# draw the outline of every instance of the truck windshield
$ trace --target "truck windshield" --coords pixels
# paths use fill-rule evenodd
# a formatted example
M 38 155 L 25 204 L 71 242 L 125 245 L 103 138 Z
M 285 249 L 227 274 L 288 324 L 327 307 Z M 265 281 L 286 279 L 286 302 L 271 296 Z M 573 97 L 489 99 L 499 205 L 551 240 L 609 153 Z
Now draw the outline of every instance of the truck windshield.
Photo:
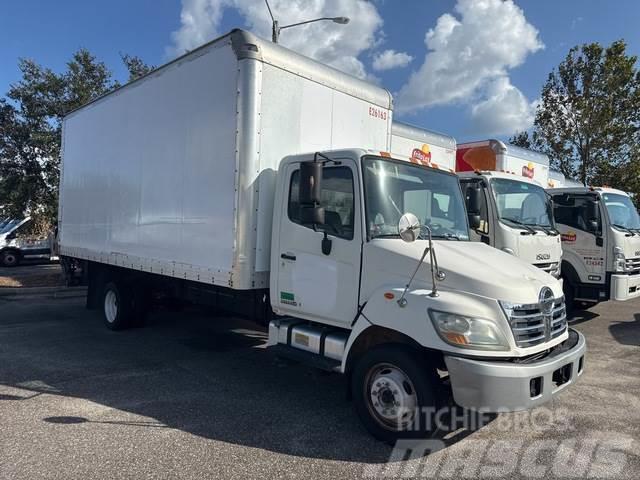
M 423 225 L 431 229 L 433 238 L 452 240 L 468 240 L 468 226 L 466 212 L 458 179 L 455 175 L 446 172 L 401 161 L 367 156 L 363 161 L 364 182 L 366 201 L 367 226 L 369 238 L 400 238 L 398 232 L 398 221 L 404 213 L 414 213 Z
M 522 181 L 498 178 L 493 178 L 491 182 L 492 190 L 497 207 L 500 220 L 512 226 L 535 226 L 552 228 L 550 212 L 550 202 L 544 189 L 540 186 Z
M 604 193 L 602 196 L 612 225 L 619 228 L 637 230 L 635 229 L 640 229 L 640 219 L 637 211 L 631 200 L 628 196 L 618 194 Z

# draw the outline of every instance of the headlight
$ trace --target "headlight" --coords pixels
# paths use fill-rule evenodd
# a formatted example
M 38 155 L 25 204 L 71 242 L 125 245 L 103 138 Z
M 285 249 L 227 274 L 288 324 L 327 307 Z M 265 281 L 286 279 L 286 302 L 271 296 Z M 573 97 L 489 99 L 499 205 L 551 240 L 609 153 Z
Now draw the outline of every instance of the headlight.
M 501 249 L 502 251 L 511 255 L 515 255 L 515 254 L 514 250 L 508 247 L 502 247 Z
M 444 341 L 454 346 L 464 348 L 484 350 L 508 350 L 509 346 L 505 337 L 495 323 L 489 320 L 478 318 L 474 318 L 452 313 L 433 310 L 429 310 L 429 314 L 436 330 Z
M 626 258 L 621 247 L 616 246 L 613 250 L 614 262 L 614 271 L 620 273 L 626 273 Z

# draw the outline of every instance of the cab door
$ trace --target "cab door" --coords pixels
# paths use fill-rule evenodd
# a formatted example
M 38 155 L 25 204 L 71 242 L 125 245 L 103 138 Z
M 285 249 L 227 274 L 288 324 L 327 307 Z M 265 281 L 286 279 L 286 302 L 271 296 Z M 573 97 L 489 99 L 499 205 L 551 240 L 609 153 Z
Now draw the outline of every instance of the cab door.
M 300 213 L 299 190 L 300 174 L 299 163 L 289 164 L 286 168 L 284 211 L 280 218 L 278 242 L 272 242 L 279 247 L 277 269 L 276 290 L 272 295 L 272 302 L 279 314 L 289 315 L 341 326 L 349 325 L 355 317 L 358 309 L 358 299 L 362 242 L 362 223 L 360 207 L 360 195 L 356 163 L 352 160 L 342 159 L 340 165 L 324 165 L 321 195 L 321 203 L 325 210 L 325 226 L 306 225 L 302 223 Z M 325 233 L 331 249 L 321 247 Z
M 576 271 L 581 283 L 604 284 L 606 279 L 606 266 L 605 247 L 602 235 L 602 211 L 598 215 L 596 229 L 589 224 L 593 219 L 589 218 L 587 203 L 598 199 L 594 195 L 576 194 L 560 194 L 554 196 L 554 217 L 557 228 L 561 235 L 563 254 L 563 260 L 571 264 Z

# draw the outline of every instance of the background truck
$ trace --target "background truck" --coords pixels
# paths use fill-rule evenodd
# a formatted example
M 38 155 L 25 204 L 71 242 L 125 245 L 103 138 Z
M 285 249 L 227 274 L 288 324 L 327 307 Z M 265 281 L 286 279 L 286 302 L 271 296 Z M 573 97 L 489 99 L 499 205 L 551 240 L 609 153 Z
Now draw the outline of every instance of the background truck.
M 544 189 L 549 183 L 549 161 L 547 156 L 538 152 L 505 144 L 498 140 L 487 140 L 457 145 L 456 171 L 467 194 L 467 203 L 480 191 L 480 200 L 466 206 L 480 218 L 477 228 L 472 229 L 472 238 L 514 255 L 559 278 L 562 252 L 560 236 L 553 223 L 551 202 Z
M 452 173 L 393 158 L 388 152 L 391 133 L 392 99 L 388 92 L 237 29 L 65 117 L 63 160 L 59 213 L 59 250 L 67 275 L 88 284 L 87 306 L 102 308 L 105 324 L 115 330 L 139 323 L 145 310 L 160 296 L 175 296 L 268 321 L 269 350 L 347 376 L 355 408 L 369 432 L 383 440 L 422 435 L 436 426 L 430 420 L 451 390 L 458 405 L 489 410 L 524 409 L 543 403 L 577 380 L 584 368 L 585 340 L 579 333 L 568 328 L 560 282 L 514 257 L 468 239 L 467 217 L 458 178 Z M 447 372 L 449 386 L 438 372 Z
M 626 300 L 640 296 L 640 217 L 629 195 L 622 191 L 605 187 L 563 186 L 565 187 L 547 190 L 553 197 L 555 222 L 561 234 L 563 252 L 562 261 L 562 272 L 567 303 L 569 307 L 575 302 L 585 307 L 607 300 Z
M 51 253 L 51 236 L 31 231 L 32 224 L 32 220 L 29 216 L 22 218 L 8 218 L 0 222 L 0 266 L 9 267 L 13 267 L 18 265 L 25 260 L 49 260 L 52 258 Z

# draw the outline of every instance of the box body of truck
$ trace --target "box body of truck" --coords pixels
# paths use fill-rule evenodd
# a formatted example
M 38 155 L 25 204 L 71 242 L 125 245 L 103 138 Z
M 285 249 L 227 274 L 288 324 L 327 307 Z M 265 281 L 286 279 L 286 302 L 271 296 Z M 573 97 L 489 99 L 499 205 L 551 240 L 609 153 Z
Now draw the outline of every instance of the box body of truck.
M 456 156 L 456 172 L 479 171 L 494 171 L 507 172 L 537 181 L 540 185 L 546 185 L 549 177 L 549 161 L 546 155 L 527 149 L 505 144 L 497 140 L 487 140 L 458 144 Z
M 424 129 L 401 122 L 394 121 L 392 125 L 391 146 L 391 153 L 394 158 L 408 159 L 414 163 L 453 171 L 455 167 L 456 153 L 456 142 L 454 138 L 437 132 Z
M 390 93 L 239 30 L 234 32 L 193 51 L 142 78 L 66 116 L 63 128 L 63 160 L 60 192 L 59 241 L 60 255 L 236 289 L 264 288 L 268 287 L 274 178 L 280 161 L 286 155 L 355 145 L 387 151 L 392 117 Z

